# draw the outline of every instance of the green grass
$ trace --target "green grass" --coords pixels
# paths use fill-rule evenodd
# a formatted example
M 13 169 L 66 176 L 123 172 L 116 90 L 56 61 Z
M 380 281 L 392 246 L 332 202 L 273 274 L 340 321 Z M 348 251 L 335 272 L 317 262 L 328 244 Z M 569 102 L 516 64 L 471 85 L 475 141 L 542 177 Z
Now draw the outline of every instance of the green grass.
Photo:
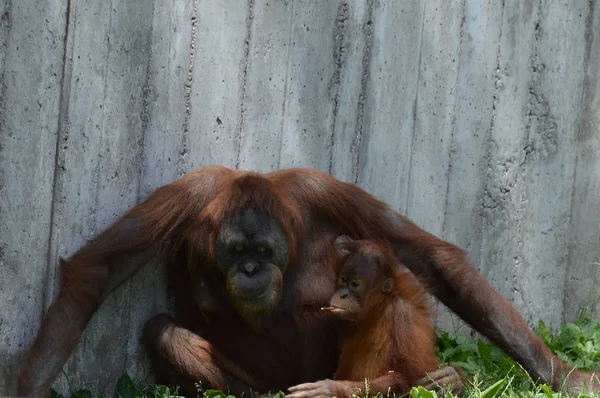
M 520 365 L 494 346 L 480 339 L 472 339 L 459 332 L 451 334 L 438 329 L 436 351 L 442 362 L 456 364 L 463 368 L 469 379 L 459 398 L 523 397 L 528 398 L 563 398 L 565 394 L 553 393 L 548 385 L 536 385 Z M 587 370 L 596 369 L 600 370 L 600 322 L 582 316 L 577 322 L 564 325 L 555 335 L 540 321 L 535 331 L 558 357 L 573 366 Z M 132 381 L 127 374 L 120 378 L 116 384 L 112 398 L 178 398 L 178 388 L 160 385 L 155 385 Z M 88 390 L 77 390 L 66 396 L 53 392 L 53 398 L 110 398 L 100 390 L 94 395 Z M 420 387 L 413 388 L 410 394 L 411 398 L 455 398 L 451 393 L 446 392 L 443 397 Z M 235 398 L 220 391 L 199 389 L 198 398 Z M 600 394 L 580 394 L 576 397 L 600 398 Z M 363 393 L 357 396 L 370 397 L 367 381 Z M 283 394 L 279 393 L 273 398 L 284 398 Z

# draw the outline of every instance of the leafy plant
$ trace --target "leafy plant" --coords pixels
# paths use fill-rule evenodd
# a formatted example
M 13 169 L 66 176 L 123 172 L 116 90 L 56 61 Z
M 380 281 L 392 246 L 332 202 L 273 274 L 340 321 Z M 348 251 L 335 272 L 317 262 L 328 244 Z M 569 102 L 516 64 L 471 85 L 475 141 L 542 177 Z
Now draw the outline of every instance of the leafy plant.
M 600 322 L 589 318 L 582 318 L 575 323 L 569 323 L 563 326 L 557 335 L 553 335 L 543 322 L 540 320 L 536 332 L 559 358 L 571 365 L 587 370 L 600 369 Z
M 410 392 L 409 395 L 413 398 L 438 398 L 436 393 L 437 392 L 428 390 L 421 386 L 417 386 L 419 387 L 413 387 Z
M 436 347 L 436 353 L 442 363 L 456 365 L 462 368 L 470 379 L 476 375 L 480 383 L 490 385 L 510 376 L 512 387 L 527 390 L 533 388 L 534 384 L 527 372 L 516 362 L 494 345 L 481 339 L 471 339 L 459 331 L 451 334 L 438 328 L 436 332 L 438 339 Z

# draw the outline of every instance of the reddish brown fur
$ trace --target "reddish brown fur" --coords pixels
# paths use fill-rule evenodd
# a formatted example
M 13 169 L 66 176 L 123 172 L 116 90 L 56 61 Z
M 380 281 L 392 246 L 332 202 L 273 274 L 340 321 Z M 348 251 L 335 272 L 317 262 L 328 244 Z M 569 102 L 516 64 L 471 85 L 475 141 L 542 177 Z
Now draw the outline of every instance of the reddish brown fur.
M 289 260 L 292 264 L 295 260 L 297 241 L 302 233 L 303 227 L 301 209 L 281 189 L 258 173 L 242 172 L 229 181 L 224 181 L 217 191 L 214 199 L 209 202 L 198 218 L 201 223 L 206 219 L 210 224 L 211 235 L 209 252 L 214 260 L 215 241 L 219 228 L 226 216 L 237 210 L 254 209 L 269 213 L 277 219 L 285 231 L 290 247 Z
M 402 270 L 403 266 L 399 264 L 391 247 L 383 242 L 357 241 L 348 246 L 349 252 L 348 259 L 360 251 L 368 260 L 360 257 L 352 267 L 375 268 L 374 281 L 367 281 L 371 287 L 367 294 L 364 305 L 356 323 L 347 323 L 339 364 L 336 373 L 336 379 L 362 381 L 367 377 L 371 382 L 371 393 L 387 394 L 389 387 L 393 393 L 401 394 L 405 393 L 430 371 L 437 369 L 439 361 L 434 351 L 435 336 L 430 316 L 433 314 L 429 300 L 424 289 L 413 276 Z M 394 279 L 394 289 L 389 293 L 382 292 L 381 287 L 388 276 Z M 381 376 L 390 376 L 388 371 L 394 371 L 394 383 L 381 385 L 377 380 Z
M 53 380 L 77 343 L 90 318 L 108 294 L 153 257 L 160 257 L 167 266 L 176 296 L 177 321 L 150 322 L 145 332 L 145 341 L 170 380 L 186 385 L 199 380 L 203 385 L 240 392 L 252 387 L 261 391 L 286 388 L 294 384 L 328 377 L 335 369 L 338 357 L 339 328 L 319 308 L 326 305 L 335 290 L 336 269 L 332 247 L 336 237 L 345 233 L 355 239 L 385 239 L 391 243 L 398 257 L 411 271 L 420 276 L 439 299 L 514 357 L 536 378 L 560 388 L 569 368 L 553 355 L 529 330 L 514 308 L 494 290 L 468 261 L 462 250 L 427 233 L 383 203 L 356 186 L 342 182 L 322 172 L 305 169 L 292 169 L 263 174 L 230 170 L 223 167 L 205 167 L 192 172 L 172 183 L 158 189 L 63 263 L 63 288 L 44 316 L 38 335 L 30 348 L 18 381 L 17 394 L 24 396 L 46 397 Z M 246 208 L 261 209 L 278 219 L 289 241 L 289 261 L 283 279 L 283 294 L 273 313 L 264 317 L 258 332 L 245 323 L 229 302 L 225 289 L 225 280 L 215 261 L 215 238 L 224 219 L 233 211 Z M 565 385 L 576 389 L 589 374 L 578 373 L 575 382 Z

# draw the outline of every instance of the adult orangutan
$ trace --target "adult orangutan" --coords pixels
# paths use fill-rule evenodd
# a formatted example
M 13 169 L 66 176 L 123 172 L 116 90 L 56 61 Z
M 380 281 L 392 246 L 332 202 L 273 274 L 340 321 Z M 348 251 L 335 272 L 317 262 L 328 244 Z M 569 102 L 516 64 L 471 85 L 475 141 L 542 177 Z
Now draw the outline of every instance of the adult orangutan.
M 383 239 L 391 242 L 400 261 L 428 284 L 428 288 L 446 305 L 519 362 L 537 380 L 572 391 L 588 386 L 600 392 L 600 383 L 591 373 L 573 372 L 562 385 L 571 369 L 551 353 L 539 338 L 533 335 L 520 315 L 482 276 L 468 261 L 462 250 L 427 233 L 380 201 L 359 188 L 315 170 L 293 169 L 262 174 L 231 170 L 221 167 L 205 167 L 192 172 L 172 183 L 158 189 L 62 264 L 62 289 L 47 311 L 18 378 L 18 395 L 41 397 L 48 396 L 50 386 L 78 341 L 88 321 L 110 292 L 150 259 L 159 256 L 169 269 L 176 296 L 176 320 L 161 314 L 148 321 L 144 336 L 159 371 L 189 391 L 193 382 L 234 392 L 275 390 L 328 377 L 335 370 L 338 357 L 339 323 L 319 309 L 327 303 L 337 288 L 333 241 L 343 233 L 354 239 Z

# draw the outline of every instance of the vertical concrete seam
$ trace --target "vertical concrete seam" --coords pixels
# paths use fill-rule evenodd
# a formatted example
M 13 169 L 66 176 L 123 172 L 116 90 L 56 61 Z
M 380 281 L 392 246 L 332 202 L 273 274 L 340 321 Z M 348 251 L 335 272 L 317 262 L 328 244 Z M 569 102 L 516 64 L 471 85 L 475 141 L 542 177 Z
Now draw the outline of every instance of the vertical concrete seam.
M 6 78 L 6 66 L 7 58 L 5 54 L 3 58 L 2 67 L 0 70 L 0 159 L 2 158 L 3 146 L 3 141 L 2 137 L 7 137 L 6 126 L 6 93 L 7 89 Z M 6 10 L 1 10 L 3 13 L 1 18 L 5 20 L 5 22 L 1 22 L 6 25 L 7 40 L 3 42 L 0 42 L 0 47 L 4 48 L 6 55 L 6 49 L 8 46 L 8 42 L 10 39 L 10 34 L 12 27 L 12 22 L 10 15 L 12 10 L 11 5 L 11 0 L 6 0 Z M 0 193 L 5 190 L 5 170 L 0 168 Z M 5 254 L 7 249 L 0 240 L 0 265 L 1 267 L 4 263 Z M 0 215 L 3 205 L 3 201 L 0 200 Z M 1 225 L 2 229 L 8 230 L 5 225 Z
M 568 271 L 571 266 L 572 258 L 573 254 L 571 248 L 571 244 L 573 241 L 573 212 L 576 195 L 576 186 L 579 156 L 579 150 L 577 150 L 575 155 L 574 164 L 574 170 L 571 188 L 571 200 L 569 212 L 569 223 L 570 221 L 568 237 L 571 237 L 569 243 L 567 256 L 566 260 L 567 264 L 567 270 L 563 282 L 563 291 L 561 303 L 562 305 L 562 311 L 560 319 L 560 325 L 564 324 L 567 317 L 566 311 L 567 299 L 567 290 L 569 283 L 569 273 Z M 580 113 L 580 119 L 579 124 L 581 125 L 583 117 L 583 108 Z M 584 64 L 586 65 L 585 69 L 587 69 L 588 61 L 587 55 L 586 53 Z M 582 91 L 582 101 L 585 97 L 584 93 L 586 92 L 585 87 Z M 588 40 L 586 36 L 586 48 Z M 587 73 L 584 72 L 584 80 Z M 586 30 L 587 32 L 587 25 Z
M 540 1 L 539 7 L 535 20 L 532 53 L 530 60 L 531 78 L 528 85 L 529 95 L 527 105 L 527 113 L 525 117 L 525 127 L 527 134 L 527 140 L 523 149 L 524 153 L 524 157 L 523 164 L 528 164 L 530 159 L 544 159 L 552 156 L 558 152 L 558 126 L 547 98 L 543 93 L 543 84 L 542 79 L 545 68 L 545 64 L 539 52 L 539 44 L 543 37 L 543 30 L 542 25 L 543 19 L 542 12 L 547 9 L 547 5 L 545 1 Z M 537 123 L 531 123 L 533 119 Z
M 522 182 L 522 189 L 520 199 L 518 204 L 516 221 L 517 251 L 515 258 L 515 271 L 513 275 L 512 288 L 511 296 L 512 300 L 519 299 L 526 305 L 525 294 L 527 291 L 521 280 L 519 273 L 523 272 L 524 261 L 526 257 L 524 253 L 524 222 L 523 218 L 528 200 L 529 192 L 528 184 L 525 183 L 525 178 L 529 171 L 529 159 L 534 155 L 537 150 L 531 143 L 531 116 L 538 117 L 537 113 L 539 105 L 545 100 L 538 93 L 540 82 L 540 76 L 544 67 L 539 55 L 538 47 L 542 36 L 542 13 L 545 7 L 544 0 L 537 1 L 538 8 L 534 16 L 533 33 L 533 40 L 529 62 L 531 77 L 528 89 L 529 95 L 527 99 L 527 114 L 524 115 L 525 123 L 524 145 L 523 148 L 522 160 L 519 165 L 515 180 L 516 181 L 520 178 Z
M 104 73 L 104 81 L 102 94 L 103 96 L 102 107 L 102 114 L 100 124 L 100 135 L 98 143 L 99 153 L 97 159 L 96 166 L 93 171 L 92 178 L 95 183 L 94 207 L 91 214 L 92 218 L 90 224 L 93 228 L 92 235 L 95 235 L 98 228 L 97 221 L 97 211 L 99 200 L 102 174 L 101 171 L 101 165 L 103 157 L 102 145 L 105 132 L 105 123 L 104 123 L 107 111 L 105 106 L 109 82 L 110 59 L 112 51 L 111 35 L 113 14 L 114 7 L 113 6 L 115 0 L 111 0 L 109 8 L 109 13 L 108 26 L 106 36 L 107 49 L 106 54 L 106 69 Z
M 189 123 L 191 115 L 191 99 L 193 84 L 194 61 L 195 57 L 197 28 L 198 16 L 197 17 L 198 0 L 193 0 L 193 7 L 191 19 L 191 33 L 188 57 L 188 64 L 187 75 L 184 87 L 185 110 L 183 126 L 182 127 L 183 132 L 180 152 L 177 164 L 177 173 L 180 178 L 182 176 L 188 172 L 189 162 L 188 156 L 189 146 Z
M 56 239 L 57 208 L 57 204 L 62 186 L 62 173 L 64 160 L 62 154 L 61 147 L 61 143 L 67 140 L 69 135 L 69 122 L 68 118 L 70 90 L 70 84 L 72 73 L 72 56 L 74 44 L 75 12 L 76 0 L 68 0 L 66 7 L 65 32 L 63 54 L 63 68 L 60 85 L 59 111 L 58 113 L 54 167 L 52 183 L 52 193 L 51 198 L 50 221 L 46 269 L 46 281 L 53 281 L 53 285 L 49 290 L 46 286 L 46 292 L 42 309 L 42 317 L 49 303 L 53 300 L 56 283 L 56 278 L 54 278 L 56 267 L 54 266 L 56 257 L 58 251 Z
M 278 168 L 281 168 L 281 157 L 283 148 L 284 132 L 285 121 L 286 113 L 287 95 L 288 89 L 288 80 L 291 58 L 291 50 L 293 29 L 294 13 L 294 0 L 291 0 L 291 5 L 289 35 L 288 39 L 287 52 L 286 67 L 284 87 L 284 92 L 282 108 L 281 128 L 280 133 L 280 143 L 278 164 Z
M 171 56 L 173 49 L 173 39 L 171 36 L 169 39 L 168 49 L 167 66 L 169 74 L 172 72 L 172 56 Z M 168 28 L 168 32 L 173 32 L 173 10 L 175 9 L 174 2 L 179 0 L 171 0 L 171 6 L 169 15 Z M 161 161 L 160 180 L 161 186 L 164 182 L 165 164 L 165 153 L 164 153 Z M 164 125 L 166 131 L 166 126 L 171 124 L 169 112 L 164 112 Z M 167 134 L 161 134 L 163 151 L 167 152 L 166 151 Z M 167 90 L 167 103 L 171 102 L 170 101 L 171 95 L 171 90 L 170 86 Z M 177 170 L 178 159 L 173 159 L 176 163 L 175 165 Z M 157 181 L 154 181 L 152 187 L 153 189 Z M 169 160 L 170 156 L 167 155 L 167 159 Z M 173 83 L 169 80 L 169 85 Z M 156 2 L 155 4 L 155 10 L 156 8 Z M 154 27 L 154 21 L 153 24 Z
M 541 14 L 541 10 L 543 6 L 542 1 L 544 0 L 539 0 L 538 5 L 538 9 L 535 16 L 534 24 L 533 41 L 531 51 L 532 51 L 529 62 L 531 77 L 528 88 L 529 94 L 527 105 L 528 106 L 525 125 L 525 145 L 523 149 L 523 160 L 520 166 L 523 167 L 527 165 L 527 158 L 536 150 L 529 144 L 531 133 L 531 117 L 533 116 L 537 117 L 538 115 L 535 108 L 536 102 L 539 102 L 537 90 L 539 86 L 540 75 L 543 68 L 543 64 L 539 56 L 538 49 L 538 45 L 541 38 L 541 22 L 542 18 Z
M 363 33 L 365 37 L 364 44 L 362 62 L 362 71 L 360 92 L 357 104 L 356 120 L 355 125 L 355 134 L 351 145 L 352 163 L 352 172 L 354 176 L 354 183 L 358 184 L 360 173 L 360 163 L 361 159 L 360 154 L 362 148 L 362 144 L 364 131 L 364 121 L 365 105 L 367 92 L 367 88 L 370 77 L 370 69 L 373 41 L 373 20 L 374 0 L 370 0 L 367 4 L 367 21 L 363 28 Z
M 413 112 L 413 123 L 408 164 L 408 172 L 406 196 L 404 214 L 408 215 L 408 210 L 410 194 L 410 183 L 412 175 L 412 170 L 413 166 L 412 161 L 414 149 L 415 136 L 417 128 L 417 112 L 419 92 L 420 82 L 420 77 L 422 58 L 423 41 L 426 13 L 426 2 L 423 2 L 423 13 L 421 25 L 421 30 L 419 38 L 419 52 L 417 66 L 416 87 L 412 110 Z
M 595 0 L 588 0 L 588 15 L 586 16 L 584 36 L 585 40 L 585 50 L 583 63 L 584 67 L 583 69 L 581 97 L 580 104 L 581 104 L 579 116 L 579 126 L 578 131 L 582 130 L 590 109 L 586 99 L 588 95 L 587 82 L 590 66 L 590 62 L 592 55 L 592 48 L 594 40 L 594 26 Z M 570 225 L 569 227 L 568 236 L 573 237 L 573 213 L 575 205 L 577 175 L 580 152 L 579 148 L 576 149 L 574 161 L 574 171 L 571 192 L 571 198 L 569 214 Z M 569 248 L 567 258 L 567 271 L 565 275 L 564 282 L 562 300 L 562 305 L 561 324 L 565 323 L 568 314 L 566 313 L 567 305 L 567 288 L 570 283 L 569 279 L 568 270 L 571 266 L 573 254 Z M 569 243 L 573 241 L 572 237 Z
M 497 105 L 499 101 L 499 92 L 503 85 L 501 79 L 503 75 L 502 69 L 500 64 L 502 45 L 503 30 L 504 24 L 504 19 L 505 1 L 503 0 L 502 3 L 502 10 L 500 22 L 500 29 L 497 52 L 496 53 L 496 69 L 494 75 L 494 91 L 492 105 L 492 116 L 489 131 L 490 139 L 495 127 L 496 115 L 496 111 Z
M 150 90 L 150 80 L 152 53 L 153 35 L 154 24 L 151 20 L 147 35 L 148 37 L 146 44 L 146 52 L 147 56 L 144 83 L 142 87 L 142 111 L 140 116 L 141 128 L 138 146 L 138 151 L 139 155 L 137 159 L 139 169 L 137 181 L 138 185 L 136 195 L 136 204 L 140 203 L 142 192 L 142 183 L 144 179 L 145 172 L 146 142 L 146 134 L 149 122 Z M 127 298 L 126 302 L 127 306 L 127 310 L 125 313 L 125 320 L 128 330 L 132 330 L 132 315 L 135 310 L 135 294 L 134 290 L 129 288 L 131 284 L 131 278 L 124 282 L 129 285 L 126 291 Z M 125 346 L 122 363 L 121 373 L 126 372 L 128 362 L 130 358 L 128 341 L 125 341 Z M 153 18 L 156 4 L 153 0 L 152 5 L 152 9 L 148 14 Z
M 487 147 L 485 151 L 485 160 L 487 164 L 484 180 L 482 183 L 483 188 L 478 198 L 478 204 L 481 214 L 481 219 L 483 222 L 478 223 L 478 229 L 477 234 L 479 239 L 483 242 L 484 229 L 486 229 L 485 222 L 487 220 L 484 213 L 486 206 L 486 197 L 492 197 L 489 190 L 491 170 L 493 167 L 492 162 L 493 140 L 493 132 L 495 127 L 497 108 L 499 101 L 500 92 L 503 87 L 502 77 L 504 76 L 504 72 L 501 67 L 501 61 L 502 43 L 504 23 L 505 0 L 503 0 L 501 5 L 500 26 L 500 30 L 498 38 L 498 47 L 496 51 L 496 68 L 492 75 L 494 87 L 492 98 L 492 111 L 489 130 L 488 130 Z M 483 258 L 484 245 L 480 244 L 479 260 Z
M 146 67 L 144 81 L 142 89 L 142 111 L 140 116 L 141 126 L 141 136 L 139 140 L 138 151 L 139 151 L 138 164 L 139 168 L 138 175 L 138 184 L 136 196 L 136 203 L 140 203 L 142 199 L 142 184 L 146 170 L 145 162 L 146 154 L 146 135 L 150 118 L 149 114 L 150 100 L 150 80 L 152 56 L 153 32 L 154 26 L 152 22 L 148 33 L 149 37 L 147 41 L 146 53 L 147 55 Z M 156 3 L 152 1 L 152 10 L 150 15 L 154 16 L 154 12 Z M 168 57 L 170 60 L 170 55 Z
M 346 47 L 348 26 L 349 10 L 349 6 L 347 1 L 341 1 L 338 7 L 338 11 L 334 23 L 333 36 L 334 50 L 333 54 L 334 70 L 328 86 L 329 97 L 332 103 L 332 112 L 331 133 L 328 141 L 326 145 L 326 153 L 329 160 L 328 165 L 328 171 L 331 175 L 333 160 L 333 152 L 335 141 L 335 134 L 341 82 L 341 75 L 345 65 L 347 51 Z
M 244 45 L 244 53 L 242 63 L 242 76 L 240 84 L 239 102 L 240 100 L 239 108 L 238 125 L 236 133 L 235 142 L 237 149 L 235 169 L 239 169 L 241 150 L 241 142 L 244 131 L 245 114 L 247 98 L 247 87 L 250 59 L 250 50 L 252 38 L 252 28 L 254 16 L 254 4 L 255 0 L 248 0 L 248 14 L 246 24 L 246 35 Z
M 6 67 L 7 57 L 3 56 L 2 68 L 0 71 L 0 137 L 5 129 L 5 113 L 7 84 L 6 83 Z M 6 19 L 5 25 L 6 23 L 7 39 L 4 43 L 0 43 L 0 47 L 4 47 L 5 50 L 8 46 L 8 40 L 12 27 L 12 21 L 10 17 L 12 7 L 11 0 L 7 0 L 6 5 L 6 9 L 1 17 Z M 4 190 L 4 170 L 0 170 L 0 191 Z M 0 261 L 2 261 L 2 254 L 4 249 L 0 245 Z M 0 141 L 0 156 L 3 150 L 1 139 Z M 0 209 L 2 209 L 2 203 L 0 200 Z
M 6 96 L 6 92 L 7 86 L 5 81 L 6 75 L 6 66 L 7 58 L 5 55 L 3 59 L 2 72 L 0 78 L 0 91 L 2 95 L 0 97 L 0 105 L 2 105 L 2 111 L 4 108 L 5 100 Z M 7 6 L 2 17 L 3 19 L 6 18 L 6 22 L 2 22 L 7 24 L 7 35 L 9 38 L 12 27 L 12 19 L 11 15 L 12 9 L 12 0 L 7 0 Z M 5 113 L 3 110 L 0 114 L 0 126 L 4 126 L 5 117 Z M 0 43 L 5 49 L 8 45 L 8 42 Z
M 459 36 L 460 34 L 458 49 L 456 57 L 457 66 L 456 69 L 456 77 L 454 85 L 453 111 L 450 129 L 449 152 L 446 183 L 445 198 L 442 227 L 441 230 L 442 236 L 445 236 L 447 226 L 448 216 L 450 177 L 456 152 L 455 145 L 455 141 L 457 104 L 456 93 L 460 83 L 460 71 L 463 47 L 464 32 L 466 21 L 466 0 L 461 0 L 461 11 L 462 15 L 459 30 Z

